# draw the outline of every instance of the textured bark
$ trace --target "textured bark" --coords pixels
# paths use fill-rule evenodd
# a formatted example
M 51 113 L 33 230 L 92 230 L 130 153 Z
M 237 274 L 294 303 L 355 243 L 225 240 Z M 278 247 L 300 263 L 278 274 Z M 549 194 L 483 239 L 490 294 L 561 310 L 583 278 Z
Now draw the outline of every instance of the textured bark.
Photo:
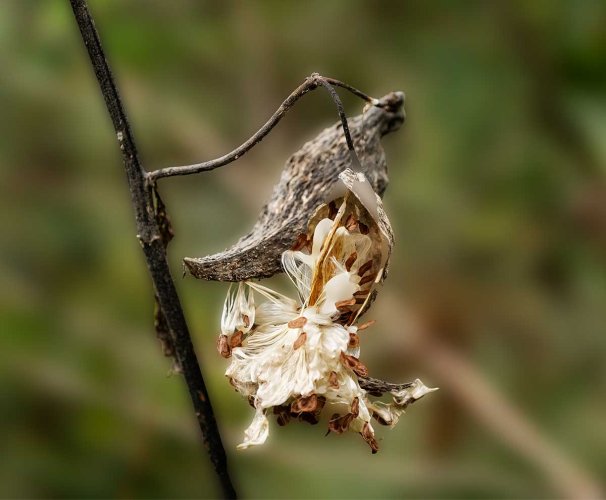
M 358 377 L 359 385 L 370 394 L 374 396 L 379 397 L 385 394 L 400 391 L 411 387 L 414 383 L 404 383 L 400 384 L 392 383 L 366 376 L 367 377 Z

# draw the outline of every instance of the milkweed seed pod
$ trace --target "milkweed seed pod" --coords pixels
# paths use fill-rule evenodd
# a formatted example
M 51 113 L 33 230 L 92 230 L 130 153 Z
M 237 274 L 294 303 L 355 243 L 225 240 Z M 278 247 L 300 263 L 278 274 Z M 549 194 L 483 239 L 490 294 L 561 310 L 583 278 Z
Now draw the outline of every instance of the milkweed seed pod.
M 264 443 L 269 433 L 268 415 L 275 414 L 278 424 L 285 426 L 292 418 L 317 424 L 324 409 L 332 413 L 327 430 L 339 434 L 349 430 L 359 433 L 375 453 L 379 449 L 370 420 L 374 417 L 381 423 L 393 426 L 405 406 L 430 390 L 419 382 L 413 389 L 403 389 L 392 403 L 373 403 L 359 383 L 359 378 L 368 376 L 368 370 L 360 360 L 360 334 L 369 324 L 359 324 L 360 317 L 365 313 L 378 286 L 385 276 L 393 242 L 392 231 L 380 199 L 362 173 L 355 173 L 348 169 L 339 175 L 340 181 L 330 202 L 321 206 L 309 220 L 307 231 L 297 238 L 293 247 L 282 254 L 283 268 L 295 286 L 299 298 L 293 299 L 254 282 L 239 283 L 236 292 L 229 292 L 222 320 L 222 330 L 218 347 L 222 355 L 232 360 L 225 374 L 234 388 L 249 400 L 256 413 L 239 449 Z M 251 291 L 263 297 L 265 301 L 256 306 Z
M 283 252 L 291 248 L 300 234 L 306 231 L 310 216 L 318 206 L 326 201 L 338 180 L 338 176 L 352 163 L 340 123 L 326 129 L 315 138 L 308 142 L 287 161 L 280 180 L 274 189 L 270 200 L 263 209 L 252 231 L 226 251 L 202 258 L 185 258 L 184 263 L 189 273 L 200 279 L 236 282 L 269 277 L 282 271 L 281 260 Z M 371 106 L 362 115 L 349 119 L 349 126 L 364 174 L 373 191 L 382 196 L 388 182 L 386 161 L 381 142 L 383 136 L 400 128 L 405 118 L 403 107 L 404 93 L 393 92 L 378 100 L 378 106 Z

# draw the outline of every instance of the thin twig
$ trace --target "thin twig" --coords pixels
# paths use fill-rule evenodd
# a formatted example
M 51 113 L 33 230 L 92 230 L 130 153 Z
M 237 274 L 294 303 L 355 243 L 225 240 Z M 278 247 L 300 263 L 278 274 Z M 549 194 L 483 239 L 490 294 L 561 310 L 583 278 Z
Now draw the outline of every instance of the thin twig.
M 348 84 L 338 80 L 328 77 L 322 77 L 324 81 L 334 86 L 340 87 L 347 90 L 353 94 L 364 100 L 370 104 L 374 106 L 382 106 L 380 100 L 367 95 L 363 92 L 356 88 Z
M 347 120 L 342 103 L 337 93 L 331 84 L 327 80 L 322 78 L 320 82 L 327 90 L 337 107 L 338 114 L 341 121 L 344 134 L 354 169 L 361 172 L 362 168 L 358 156 L 357 156 L 351 136 Z
M 162 235 L 154 211 L 153 198 L 154 186 L 146 181 L 146 173 L 140 164 L 134 140 L 114 81 L 103 51 L 97 31 L 85 0 L 70 0 L 72 8 L 108 110 L 114 126 L 122 153 L 136 219 L 137 235 L 142 247 L 151 276 L 158 302 L 173 340 L 175 358 L 187 384 L 204 443 L 220 481 L 225 498 L 237 498 L 228 472 L 226 456 L 205 384 L 194 349 L 191 338 L 177 292 L 171 276 Z
M 327 89 L 337 106 L 349 149 L 354 152 L 351 157 L 355 167 L 359 170 L 359 162 L 356 157 L 342 105 L 338 96 L 331 85 L 342 87 L 374 106 L 382 106 L 381 101 L 371 97 L 357 89 L 336 79 L 324 77 L 315 73 L 310 76 L 286 98 L 265 124 L 245 142 L 229 153 L 215 159 L 191 165 L 168 167 L 149 172 L 147 176 L 150 181 L 172 176 L 189 175 L 216 169 L 235 161 L 263 140 L 269 133 L 281 120 L 300 98 L 322 85 Z

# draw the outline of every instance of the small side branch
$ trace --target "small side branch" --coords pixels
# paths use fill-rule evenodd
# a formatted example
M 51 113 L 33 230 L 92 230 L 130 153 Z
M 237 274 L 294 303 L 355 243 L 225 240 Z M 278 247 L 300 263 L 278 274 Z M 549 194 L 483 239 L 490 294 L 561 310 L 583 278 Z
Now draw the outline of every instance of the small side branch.
M 269 119 L 257 132 L 241 145 L 229 153 L 218 158 L 204 162 L 190 165 L 169 167 L 149 172 L 147 176 L 151 182 L 164 177 L 195 174 L 216 169 L 232 162 L 241 157 L 264 139 L 301 97 L 323 85 L 329 92 L 337 107 L 349 149 L 352 153 L 352 159 L 355 167 L 359 169 L 359 162 L 356 156 L 343 108 L 339 98 L 332 86 L 337 86 L 345 89 L 373 106 L 381 106 L 382 102 L 343 82 L 314 73 L 310 76 L 286 98 L 276 111 Z
M 167 260 L 165 244 L 167 239 L 158 223 L 154 202 L 154 186 L 147 182 L 146 173 L 140 163 L 132 133 L 110 69 L 105 57 L 99 37 L 85 0 L 70 0 L 73 11 L 115 130 L 122 153 L 136 219 L 137 236 L 141 244 L 152 280 L 157 299 L 162 327 L 167 328 L 172 340 L 170 347 L 173 352 L 176 362 L 187 384 L 197 420 L 202 434 L 202 439 L 219 478 L 224 498 L 236 498 L 236 493 L 229 475 L 226 456 L 203 377 L 199 365 L 188 328 Z

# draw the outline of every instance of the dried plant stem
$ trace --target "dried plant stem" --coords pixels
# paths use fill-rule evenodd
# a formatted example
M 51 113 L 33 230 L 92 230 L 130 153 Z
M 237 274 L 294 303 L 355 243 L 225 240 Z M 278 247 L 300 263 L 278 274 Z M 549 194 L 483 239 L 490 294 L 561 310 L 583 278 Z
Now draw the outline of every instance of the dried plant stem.
M 320 86 L 324 86 L 329 92 L 337 107 L 343 130 L 355 169 L 359 169 L 360 164 L 355 152 L 342 104 L 333 86 L 340 86 L 374 106 L 382 106 L 382 101 L 368 96 L 359 90 L 336 79 L 324 77 L 316 73 L 310 76 L 286 98 L 275 112 L 263 126 L 244 143 L 229 153 L 218 158 L 204 162 L 191 165 L 168 167 L 153 171 L 147 174 L 149 180 L 153 181 L 165 177 L 194 174 L 212 170 L 228 164 L 238 159 L 260 142 L 274 128 L 301 97 Z
M 224 498 L 236 498 L 236 493 L 229 475 L 226 456 L 207 391 L 176 289 L 172 279 L 166 256 L 166 250 L 154 211 L 153 196 L 153 186 L 146 180 L 146 172 L 140 164 L 134 140 L 114 81 L 103 51 L 99 37 L 85 0 L 70 0 L 71 5 L 109 113 L 113 123 L 122 153 L 136 219 L 137 235 L 143 250 L 161 311 L 171 334 L 176 362 L 187 384 L 204 443 L 220 481 Z
M 412 386 L 413 382 L 399 384 L 387 382 L 382 380 L 371 377 L 358 377 L 360 387 L 372 395 L 379 396 L 385 394 L 404 390 Z

